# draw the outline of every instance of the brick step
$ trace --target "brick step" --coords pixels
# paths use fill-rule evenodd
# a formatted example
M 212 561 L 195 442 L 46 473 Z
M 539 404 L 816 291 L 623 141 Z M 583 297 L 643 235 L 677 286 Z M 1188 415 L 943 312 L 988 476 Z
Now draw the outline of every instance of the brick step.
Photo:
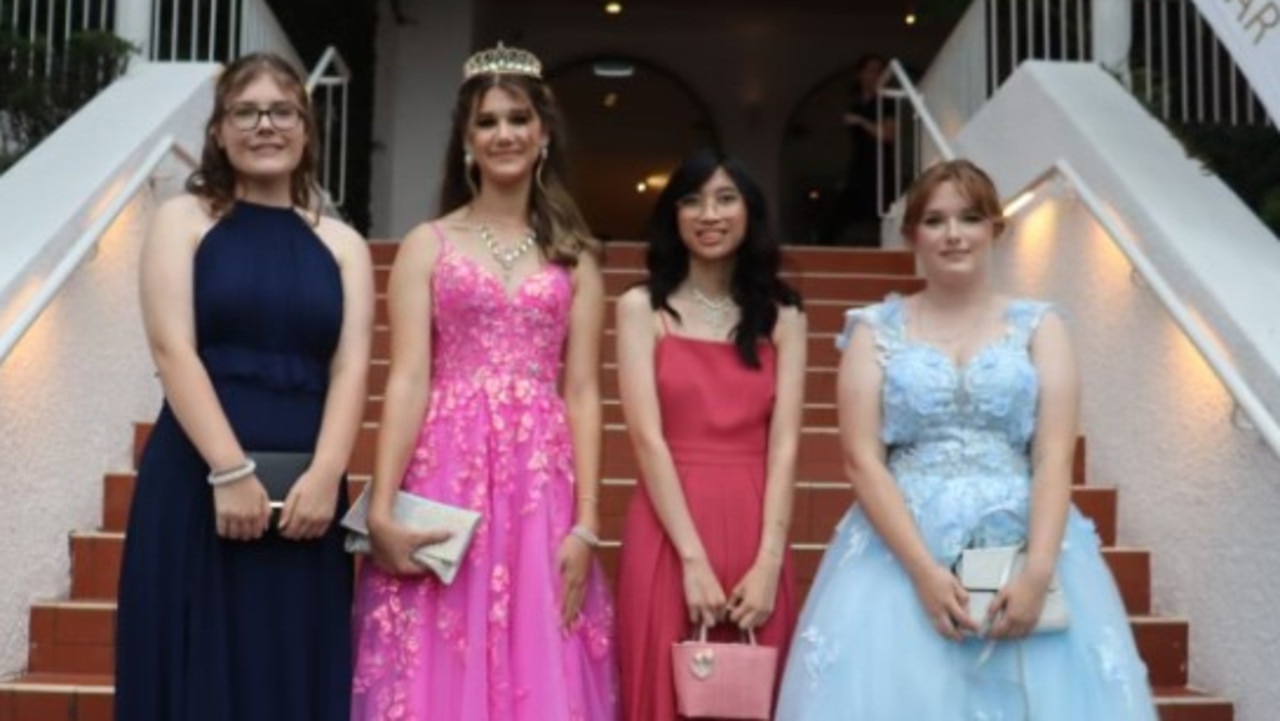
M 834 335 L 842 329 L 844 324 L 844 313 L 851 307 L 882 299 L 884 294 L 876 295 L 867 294 L 856 301 L 834 300 L 805 300 L 805 309 L 808 328 L 811 333 Z M 385 295 L 375 298 L 375 324 L 380 327 L 388 325 L 389 317 Z M 606 301 L 604 324 L 606 331 L 614 328 L 616 317 L 615 305 L 616 299 L 609 297 Z
M 886 275 L 830 272 L 826 273 L 782 274 L 784 278 L 800 293 L 806 303 L 819 301 L 851 303 L 862 303 L 879 300 L 891 293 L 911 294 L 924 287 L 924 278 L 907 275 Z M 616 297 L 629 288 L 646 280 L 647 272 L 641 269 L 608 269 L 603 273 L 606 295 Z
M 110 674 L 114 672 L 114 648 L 116 603 L 112 600 L 95 601 L 64 601 L 37 603 L 30 610 L 28 671 L 35 672 L 86 674 Z
M 782 270 L 784 274 L 809 273 L 859 273 L 889 275 L 915 275 L 915 259 L 910 251 L 898 250 L 823 248 L 788 246 L 783 248 Z M 638 242 L 614 242 L 605 245 L 604 269 L 644 269 L 645 244 Z M 396 243 L 376 242 L 369 245 L 375 267 L 389 267 L 393 262 L 398 247 Z
M 797 485 L 793 508 L 792 540 L 809 544 L 825 542 L 837 522 L 853 499 L 851 485 L 844 481 L 828 482 L 800 481 Z M 1073 502 L 1095 525 L 1104 545 L 1115 545 L 1116 538 L 1118 492 L 1115 488 L 1077 484 L 1073 489 Z M 106 531 L 123 531 L 127 526 L 129 506 L 134 489 L 135 475 L 131 473 L 115 473 L 104 476 L 102 529 Z M 606 478 L 601 489 L 600 508 L 604 537 L 615 538 L 619 535 L 622 521 L 636 482 L 633 478 Z M 370 473 L 350 475 L 352 499 L 359 493 Z
M 114 721 L 112 710 L 113 680 L 110 676 L 92 675 L 29 674 L 15 681 L 0 684 L 0 721 Z M 1184 686 L 1158 686 L 1153 688 L 1160 721 L 1234 721 L 1232 704 L 1227 700 L 1210 696 Z
M 837 411 L 834 403 L 806 403 L 803 408 L 802 423 L 803 427 L 835 427 L 838 423 Z M 602 401 L 603 422 L 607 424 L 623 424 L 625 420 L 620 401 L 615 398 Z M 379 423 L 382 416 L 384 397 L 375 395 L 367 401 L 364 414 L 364 422 Z
M 64 603 L 38 604 L 31 612 L 31 668 L 35 671 L 95 673 L 109 673 L 113 667 L 112 635 L 114 626 L 114 596 L 124 533 L 99 533 L 73 535 L 73 594 L 84 585 L 76 583 L 81 575 L 81 558 L 94 558 L 96 563 L 86 574 L 109 582 L 111 587 L 98 589 L 97 599 L 104 603 Z M 1149 587 L 1149 558 L 1145 549 L 1104 549 L 1104 556 L 1118 580 L 1124 601 L 1138 609 L 1131 618 L 1136 639 L 1153 683 L 1159 685 L 1180 686 L 1186 684 L 1188 624 L 1185 619 L 1153 617 L 1145 614 L 1150 599 L 1143 593 L 1132 594 L 1126 591 L 1142 584 Z M 792 548 L 802 600 L 812 582 L 824 549 L 821 544 L 796 543 Z M 617 561 L 618 541 L 607 541 L 599 553 L 607 574 L 613 579 Z
M 836 368 L 840 360 L 840 352 L 835 346 L 836 333 L 816 333 L 811 331 L 808 335 L 806 368 Z M 380 325 L 375 328 L 372 339 L 371 356 L 375 363 L 389 361 L 391 350 L 391 333 L 388 326 Z M 611 328 L 605 332 L 601 345 L 601 359 L 606 364 L 616 363 L 616 350 L 617 346 L 616 331 Z
M 0 683 L 0 721 L 113 721 L 113 679 L 111 675 L 93 674 L 70 674 L 28 673 L 15 680 Z
M 838 436 L 834 428 L 806 428 L 802 430 L 797 466 L 797 478 L 812 481 L 842 482 L 845 478 Z M 637 473 L 633 450 L 624 426 L 610 423 L 604 430 L 601 471 L 603 477 L 635 477 Z M 376 448 L 377 423 L 366 423 L 359 432 L 348 469 L 350 473 L 358 475 L 372 475 Z M 135 424 L 133 461 L 136 467 L 151 428 L 151 423 Z M 1073 480 L 1077 483 L 1083 482 L 1085 468 L 1084 445 L 1082 441 L 1077 447 Z
M 816 367 L 810 364 L 805 375 L 805 397 L 807 401 L 826 402 L 833 402 L 835 398 L 837 371 L 835 367 Z M 369 366 L 367 379 L 368 391 L 371 396 L 379 396 L 384 393 L 389 372 L 389 361 L 374 361 Z M 603 363 L 600 376 L 601 398 L 612 399 L 618 397 L 617 366 L 613 363 Z

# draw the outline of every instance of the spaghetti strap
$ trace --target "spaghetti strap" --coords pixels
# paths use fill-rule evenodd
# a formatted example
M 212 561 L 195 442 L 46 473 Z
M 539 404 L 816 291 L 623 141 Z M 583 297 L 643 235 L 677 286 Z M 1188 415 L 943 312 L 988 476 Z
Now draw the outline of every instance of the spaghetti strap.
M 666 313 L 660 310 L 659 309 L 656 313 L 660 322 L 661 330 L 661 335 L 664 336 L 671 335 Z
M 451 247 L 451 244 L 443 230 L 441 229 L 438 221 L 429 224 L 435 234 L 441 245 L 442 249 L 446 249 Z

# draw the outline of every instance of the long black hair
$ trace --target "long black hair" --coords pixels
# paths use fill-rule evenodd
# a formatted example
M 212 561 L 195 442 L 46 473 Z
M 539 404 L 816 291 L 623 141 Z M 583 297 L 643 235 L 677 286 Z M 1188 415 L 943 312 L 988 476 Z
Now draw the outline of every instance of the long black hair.
M 677 215 L 679 200 L 692 193 L 696 194 L 718 169 L 723 169 L 742 195 L 748 209 L 745 236 L 735 255 L 730 284 L 731 297 L 740 309 L 741 318 L 733 333 L 734 344 L 743 363 L 750 368 L 761 368 L 757 345 L 760 339 L 771 337 L 778 315 L 778 306 L 803 307 L 799 293 L 779 277 L 781 250 L 769 230 L 764 194 L 739 161 L 716 150 L 704 149 L 692 154 L 676 169 L 658 198 L 650 219 L 646 260 L 649 275 L 646 282 L 652 309 L 667 312 L 678 319 L 679 315 L 669 303 L 670 296 L 687 277 L 689 270 L 689 252 L 679 233 Z

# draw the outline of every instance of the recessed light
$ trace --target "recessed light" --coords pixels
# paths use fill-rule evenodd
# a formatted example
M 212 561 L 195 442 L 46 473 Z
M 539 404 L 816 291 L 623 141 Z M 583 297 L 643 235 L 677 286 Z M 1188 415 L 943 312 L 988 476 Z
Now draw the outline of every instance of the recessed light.
M 905 24 L 910 25 L 915 25 L 917 21 L 917 17 L 915 13 L 908 13 L 904 19 Z
M 613 78 L 627 78 L 632 76 L 635 72 L 635 68 L 633 64 L 627 61 L 611 60 L 602 60 L 592 63 L 592 74 L 598 77 Z
M 613 15 L 617 15 L 621 13 L 623 9 L 621 2 L 609 2 L 604 5 L 604 9 L 607 14 Z

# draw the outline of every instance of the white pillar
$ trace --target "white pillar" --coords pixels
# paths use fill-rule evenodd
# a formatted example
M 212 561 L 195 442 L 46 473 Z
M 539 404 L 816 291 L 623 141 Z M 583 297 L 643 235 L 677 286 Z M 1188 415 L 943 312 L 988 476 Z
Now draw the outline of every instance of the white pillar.
M 152 21 L 153 4 L 152 0 L 117 0 L 115 7 L 114 31 L 117 36 L 131 43 L 139 49 L 139 54 L 142 60 L 150 60 L 150 48 Z
M 1120 0 L 1091 0 L 1092 22 L 1093 60 L 1108 72 L 1118 77 L 1125 87 L 1130 87 L 1131 82 L 1129 58 L 1132 36 L 1132 3 Z
M 399 0 L 394 4 L 405 16 L 399 23 L 385 0 L 379 4 L 377 39 L 378 62 L 374 106 L 374 151 L 371 176 L 371 238 L 399 239 L 415 225 L 435 215 L 455 93 L 462 79 L 462 65 L 471 52 L 477 0 Z

